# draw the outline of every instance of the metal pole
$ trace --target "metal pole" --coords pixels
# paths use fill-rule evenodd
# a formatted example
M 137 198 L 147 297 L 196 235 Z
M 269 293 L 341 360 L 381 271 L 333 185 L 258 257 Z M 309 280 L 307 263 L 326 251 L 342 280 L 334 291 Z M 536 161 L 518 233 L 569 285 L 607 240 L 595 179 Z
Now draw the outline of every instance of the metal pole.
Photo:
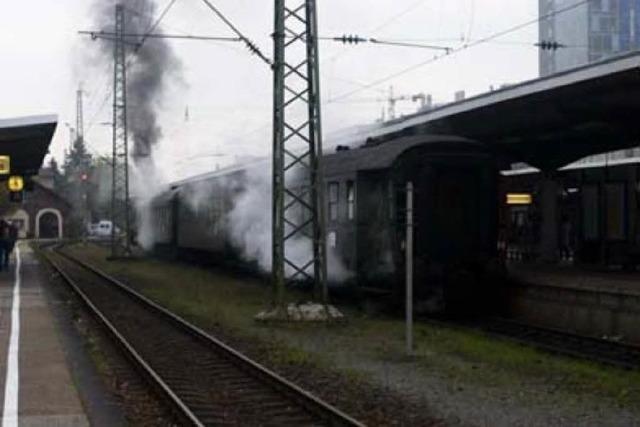
M 73 127 L 69 127 L 70 137 L 69 148 L 69 152 L 70 154 L 73 150 L 76 137 L 75 134 L 75 130 Z
M 312 207 L 316 217 L 313 228 L 314 276 L 314 288 L 316 297 L 324 304 L 328 304 L 328 289 L 326 277 L 327 275 L 325 221 L 324 186 L 322 163 L 322 137 L 319 66 L 317 11 L 315 0 L 307 0 L 306 20 L 307 28 L 307 58 L 309 94 L 308 110 L 309 118 L 309 131 L 311 167 L 310 174 L 311 181 Z
M 126 77 L 127 68 L 124 33 L 125 29 L 124 7 L 120 4 L 116 4 L 116 37 L 114 45 L 114 93 L 113 118 L 112 191 L 112 218 L 111 251 L 112 258 L 122 255 L 130 256 L 130 203 L 128 165 L 128 141 L 127 118 Z M 123 227 L 122 234 L 116 232 L 116 227 Z
M 407 355 L 412 355 L 413 351 L 413 218 L 414 190 L 412 182 L 408 182 L 406 188 L 406 248 L 405 246 L 406 263 L 406 349 Z
M 118 95 L 117 95 L 119 68 L 119 43 L 117 39 L 114 44 L 114 72 L 113 95 L 113 111 L 112 134 L 112 165 L 111 212 L 111 234 L 110 239 L 111 253 L 111 257 L 114 258 L 118 255 L 117 246 L 117 237 L 115 232 L 117 212 L 117 204 L 116 200 L 117 194 L 117 151 L 118 107 Z M 116 32 L 118 31 L 120 14 L 119 5 L 116 5 L 115 22 Z
M 76 114 L 77 114 L 76 119 L 77 139 L 83 142 L 84 138 L 84 132 L 83 109 L 83 96 L 84 92 L 81 86 L 77 91 L 77 106 L 76 104 L 77 109 Z
M 284 249 L 284 173 L 284 109 L 285 49 L 285 9 L 284 0 L 275 0 L 274 47 L 274 61 L 273 65 L 274 75 L 274 92 L 273 145 L 273 159 L 272 163 L 273 175 L 272 189 L 273 195 L 272 206 L 272 278 L 275 294 L 275 304 L 281 308 L 284 304 L 284 260 L 285 256 Z

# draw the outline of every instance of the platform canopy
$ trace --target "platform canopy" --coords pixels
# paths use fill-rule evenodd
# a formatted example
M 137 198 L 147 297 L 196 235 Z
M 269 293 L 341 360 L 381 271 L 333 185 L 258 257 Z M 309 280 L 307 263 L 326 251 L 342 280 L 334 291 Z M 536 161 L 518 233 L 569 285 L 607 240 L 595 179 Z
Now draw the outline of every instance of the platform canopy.
M 49 146 L 52 140 L 58 121 L 57 116 L 53 115 L 36 116 L 8 119 L 0 119 L 0 156 L 9 156 L 11 164 L 11 174 L 25 176 L 37 175 L 49 150 Z
M 399 119 L 377 130 L 375 136 L 420 133 L 444 133 L 467 137 L 491 144 L 512 162 L 524 162 L 544 170 L 552 170 L 589 155 L 633 147 L 640 145 L 640 53 L 635 52 L 543 78 L 526 82 Z

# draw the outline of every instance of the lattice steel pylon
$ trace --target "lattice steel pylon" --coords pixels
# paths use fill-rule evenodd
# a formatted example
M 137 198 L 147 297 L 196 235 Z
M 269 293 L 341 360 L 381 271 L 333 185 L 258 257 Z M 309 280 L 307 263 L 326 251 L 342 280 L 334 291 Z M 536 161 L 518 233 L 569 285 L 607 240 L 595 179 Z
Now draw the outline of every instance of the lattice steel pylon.
M 127 71 L 125 33 L 125 23 L 124 8 L 121 4 L 117 4 L 115 10 L 114 66 L 113 124 L 112 171 L 112 191 L 111 218 L 112 222 L 111 245 L 111 257 L 129 256 L 131 252 L 130 243 L 130 206 L 129 183 L 128 151 L 127 114 L 126 78 Z
M 326 281 L 327 276 L 324 201 L 321 157 L 322 151 L 321 113 L 318 50 L 317 12 L 315 0 L 275 0 L 274 63 L 273 176 L 272 247 L 272 278 L 276 291 L 276 303 L 280 305 L 284 303 L 284 291 L 287 280 L 302 279 L 313 280 L 315 296 L 326 304 L 328 299 Z M 311 250 L 301 258 L 298 250 L 300 238 L 307 241 Z
M 81 86 L 77 91 L 76 108 L 76 121 L 77 139 L 83 142 L 84 140 L 84 130 L 83 107 L 83 96 L 84 92 Z

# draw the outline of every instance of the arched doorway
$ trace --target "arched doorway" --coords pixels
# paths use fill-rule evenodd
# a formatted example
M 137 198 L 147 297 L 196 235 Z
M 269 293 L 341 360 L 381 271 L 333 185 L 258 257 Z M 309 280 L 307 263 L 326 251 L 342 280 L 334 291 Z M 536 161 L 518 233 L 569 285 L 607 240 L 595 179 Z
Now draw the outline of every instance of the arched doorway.
M 36 222 L 36 237 L 39 239 L 55 239 L 62 238 L 62 217 L 59 211 L 55 209 L 44 209 L 37 213 Z

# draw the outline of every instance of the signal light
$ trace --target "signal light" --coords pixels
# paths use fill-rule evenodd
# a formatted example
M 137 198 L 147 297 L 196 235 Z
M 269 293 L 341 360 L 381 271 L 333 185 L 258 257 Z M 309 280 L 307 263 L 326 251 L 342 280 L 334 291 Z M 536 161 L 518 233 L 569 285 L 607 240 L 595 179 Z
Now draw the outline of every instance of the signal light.
M 15 192 L 22 191 L 24 188 L 24 180 L 22 176 L 11 176 L 8 181 L 8 188 L 11 192 Z

